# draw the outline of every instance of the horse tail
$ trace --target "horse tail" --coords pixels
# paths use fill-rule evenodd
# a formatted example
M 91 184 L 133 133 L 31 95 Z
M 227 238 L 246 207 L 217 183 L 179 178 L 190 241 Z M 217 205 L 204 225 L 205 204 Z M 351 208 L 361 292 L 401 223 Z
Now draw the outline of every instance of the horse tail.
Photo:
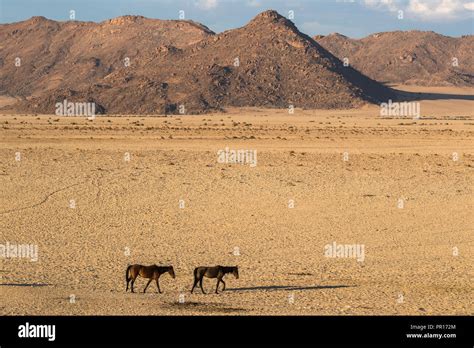
M 132 266 L 133 265 L 128 265 L 127 269 L 126 270 L 125 278 L 127 283 L 128 283 L 131 278 L 130 276 L 129 278 L 129 271 Z

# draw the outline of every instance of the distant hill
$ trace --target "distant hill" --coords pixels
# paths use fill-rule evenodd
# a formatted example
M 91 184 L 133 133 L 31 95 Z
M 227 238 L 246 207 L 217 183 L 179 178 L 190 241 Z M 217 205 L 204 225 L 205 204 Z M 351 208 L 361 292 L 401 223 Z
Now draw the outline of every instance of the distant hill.
M 13 110 L 31 112 L 54 113 L 54 103 L 64 101 L 95 101 L 105 113 L 138 114 L 177 113 L 181 104 L 188 113 L 200 113 L 232 106 L 249 106 L 286 108 L 290 105 L 306 108 L 345 108 L 356 107 L 368 102 L 377 103 L 393 96 L 392 91 L 349 67 L 344 67 L 341 62 L 312 39 L 298 30 L 293 23 L 274 11 L 267 11 L 258 15 L 244 27 L 216 34 L 203 25 L 188 21 L 167 21 L 134 16 L 119 17 L 99 23 L 87 22 L 56 22 L 39 16 L 17 23 L 0 25 L 1 59 L 0 94 L 22 98 Z M 14 65 L 15 57 L 21 57 L 21 68 Z
M 432 32 L 410 31 L 397 31 L 374 34 L 362 39 L 352 39 L 337 33 L 326 36 L 317 36 L 313 38 L 325 48 L 340 59 L 348 58 L 351 65 L 364 74 L 377 81 L 395 84 L 409 84 L 431 86 L 453 85 L 458 86 L 474 86 L 474 36 L 470 35 L 459 38 L 448 37 Z M 453 66 L 453 58 L 457 58 L 458 66 Z

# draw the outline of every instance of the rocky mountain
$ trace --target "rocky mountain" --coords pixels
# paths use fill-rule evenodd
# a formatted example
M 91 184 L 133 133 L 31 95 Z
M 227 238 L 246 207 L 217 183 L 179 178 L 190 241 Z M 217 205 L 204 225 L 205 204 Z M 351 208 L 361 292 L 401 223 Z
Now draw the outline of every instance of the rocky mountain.
M 350 38 L 337 33 L 326 36 L 317 36 L 313 38 L 325 48 L 340 59 L 348 58 L 350 64 L 355 68 L 371 78 L 381 82 L 385 82 L 393 84 L 408 84 L 432 86 L 452 85 L 459 86 L 474 86 L 474 35 L 469 35 L 458 38 L 449 37 L 432 32 L 410 31 L 396 31 L 374 34 L 359 40 Z
M 19 102 L 13 107 L 14 111 L 54 113 L 56 101 L 94 101 L 102 112 L 122 114 L 200 113 L 232 106 L 248 106 L 286 108 L 290 105 L 306 108 L 345 108 L 356 107 L 368 102 L 378 102 L 394 97 L 393 91 L 363 75 L 351 67 L 345 67 L 342 62 L 296 28 L 294 24 L 274 11 L 267 11 L 258 15 L 244 27 L 215 34 L 203 25 L 188 21 L 166 21 L 134 16 L 121 17 L 99 23 L 87 22 L 58 22 L 35 16 L 27 21 L 0 26 L 0 55 L 1 59 L 0 94 L 19 98 Z M 21 59 L 20 67 L 14 64 L 17 57 Z
M 170 21 L 154 20 L 136 16 L 124 16 L 100 23 L 71 21 L 67 22 L 57 22 L 41 17 L 34 17 L 26 21 L 0 26 L 0 94 L 8 95 L 32 100 L 37 99 L 39 110 L 46 108 L 50 112 L 50 107 L 44 104 L 57 95 L 85 95 L 99 85 L 107 85 L 105 80 L 111 73 L 129 67 L 131 71 L 142 61 L 151 60 L 172 44 L 177 50 L 215 34 L 203 25 L 185 21 Z M 35 108 L 33 104 L 22 102 L 29 108 Z M 15 62 L 20 59 L 18 67 Z M 100 99 L 100 95 L 94 98 Z

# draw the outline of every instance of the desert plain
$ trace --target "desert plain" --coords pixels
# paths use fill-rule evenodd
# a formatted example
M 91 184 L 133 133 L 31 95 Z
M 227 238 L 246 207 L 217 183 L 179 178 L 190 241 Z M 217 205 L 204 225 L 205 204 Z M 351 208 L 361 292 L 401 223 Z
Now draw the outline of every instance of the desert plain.
M 229 109 L 224 113 L 162 117 L 97 115 L 95 119 L 49 115 L 4 114 L 0 116 L 0 229 L 3 242 L 38 245 L 38 259 L 1 258 L 0 309 L 1 315 L 407 315 L 474 315 L 473 261 L 474 255 L 473 181 L 474 177 L 474 88 L 396 87 L 421 94 L 421 118 L 380 117 L 378 105 L 349 110 L 284 110 L 251 108 Z M 158 295 L 154 282 L 143 295 L 146 280 L 139 278 L 135 284 L 137 293 L 125 292 L 125 268 L 131 263 L 174 265 L 176 280 L 164 274 L 159 282 L 164 293 Z M 206 296 L 198 290 L 190 295 L 196 265 L 239 265 L 240 279 L 226 275 L 227 290 L 214 295 L 215 280 L 205 279 Z M 227 148 L 257 150 L 257 166 L 217 162 L 217 151 Z M 349 257 L 326 257 L 325 246 L 332 243 L 364 245 L 364 261 Z

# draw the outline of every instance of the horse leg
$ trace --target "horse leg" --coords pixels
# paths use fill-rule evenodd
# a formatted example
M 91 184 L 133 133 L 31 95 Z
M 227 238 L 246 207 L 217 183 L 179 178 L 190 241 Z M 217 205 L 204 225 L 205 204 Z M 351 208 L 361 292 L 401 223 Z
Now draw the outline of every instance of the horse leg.
M 150 279 L 146 285 L 143 291 L 143 293 L 145 293 L 147 288 L 151 282 L 152 281 L 151 277 Z
M 224 279 L 219 280 L 223 283 L 223 287 L 222 291 L 225 291 L 226 285 L 224 281 L 222 280 Z
M 126 287 L 126 292 L 128 291 L 129 279 L 128 275 L 129 273 L 129 266 L 126 270 L 126 276 L 125 274 L 126 284 L 127 282 Z
M 196 277 L 194 280 L 194 283 L 191 290 L 191 293 L 193 293 L 193 291 L 198 282 L 198 280 Z
M 159 293 L 163 293 L 162 292 L 159 285 L 159 277 L 156 278 L 156 283 L 158 290 Z
M 218 294 L 218 290 L 219 284 L 221 280 L 220 278 L 217 278 L 216 290 L 215 293 Z
M 206 293 L 203 288 L 203 278 L 204 278 L 203 276 L 200 280 L 200 287 L 204 295 L 205 293 L 206 295 Z
M 132 269 L 134 268 L 128 267 L 126 273 L 126 283 L 127 281 L 126 289 L 126 293 L 128 290 L 130 281 L 132 281 L 132 285 L 133 284 L 134 274 L 133 276 Z M 133 293 L 133 286 L 131 290 Z

